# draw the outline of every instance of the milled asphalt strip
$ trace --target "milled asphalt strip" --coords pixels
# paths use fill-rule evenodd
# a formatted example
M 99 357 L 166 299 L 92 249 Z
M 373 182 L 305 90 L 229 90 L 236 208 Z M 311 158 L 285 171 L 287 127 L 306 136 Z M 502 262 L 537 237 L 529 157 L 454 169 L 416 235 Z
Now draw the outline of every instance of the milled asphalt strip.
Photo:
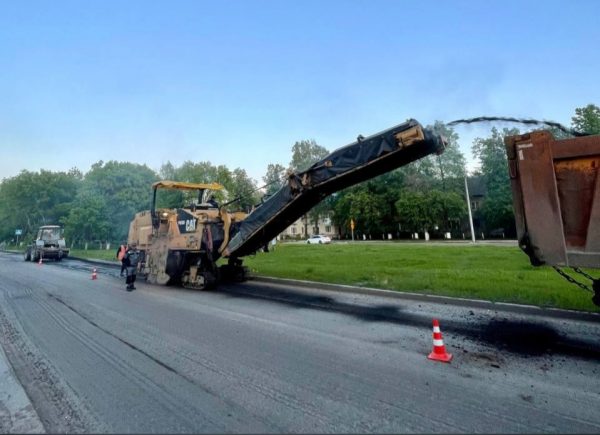
M 69 256 L 66 260 L 71 259 L 75 260 L 92 264 L 96 264 L 100 265 L 111 266 L 117 268 L 121 266 L 121 265 L 120 261 L 112 261 L 96 259 L 90 259 L 86 258 Z
M 595 313 L 547 307 L 540 307 L 528 305 L 472 299 L 399 291 L 385 290 L 373 288 L 336 284 L 288 279 L 257 276 L 252 280 L 277 284 L 350 293 L 409 300 L 416 301 L 485 309 L 490 310 L 546 317 L 595 322 L 600 322 L 600 313 Z
M 17 378 L 1 346 L 0 347 L 0 433 L 45 433 L 45 430 L 41 422 L 37 413 L 33 407 L 29 398 Z
M 583 312 L 579 311 L 547 307 L 541 307 L 511 303 L 452 297 L 400 291 L 385 290 L 373 288 L 299 280 L 261 276 L 256 276 L 251 278 L 254 281 L 293 286 L 342 292 L 417 301 L 476 308 L 535 316 L 594 322 L 600 322 L 600 313 Z M 119 262 L 78 258 L 72 257 L 74 259 L 90 263 L 119 267 Z
M 417 301 L 476 308 L 535 316 L 594 322 L 600 322 L 600 313 L 594 313 L 547 307 L 541 307 L 511 303 L 452 297 L 400 291 L 384 290 L 374 288 L 337 284 L 260 276 L 250 278 L 254 281 L 293 286 L 342 292 Z M 75 257 L 68 258 L 92 264 L 119 267 L 119 262 L 115 261 L 98 260 Z

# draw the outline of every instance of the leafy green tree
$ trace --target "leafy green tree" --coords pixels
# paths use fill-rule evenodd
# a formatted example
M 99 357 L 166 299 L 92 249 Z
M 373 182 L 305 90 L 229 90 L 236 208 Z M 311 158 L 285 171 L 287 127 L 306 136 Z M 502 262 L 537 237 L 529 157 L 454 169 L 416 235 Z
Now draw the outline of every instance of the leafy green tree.
M 69 214 L 61 219 L 61 223 L 64 224 L 65 232 L 65 239 L 72 245 L 79 245 L 84 242 L 98 240 L 105 240 L 109 239 L 110 231 L 110 217 L 108 211 L 107 198 L 84 193 L 81 193 L 74 202 L 73 206 L 70 210 Z
M 443 153 L 439 155 L 430 155 L 399 169 L 404 175 L 404 188 L 417 192 L 425 193 L 434 190 L 438 190 L 447 194 L 462 194 L 466 162 L 459 146 L 459 136 L 453 128 L 449 127 L 439 120 L 432 125 L 425 127 L 446 139 L 446 146 Z M 438 225 L 446 231 L 450 229 L 450 210 L 443 209 L 443 217 Z M 446 202 L 442 202 L 442 207 L 445 207 Z
M 162 180 L 170 180 L 175 181 L 176 175 L 176 169 L 174 165 L 169 161 L 168 161 L 162 165 L 159 171 L 159 178 Z
M 339 192 L 330 197 L 329 206 L 333 212 L 332 221 L 340 230 L 341 236 L 348 235 L 351 231 L 349 225 L 351 219 L 355 220 L 355 233 L 373 235 L 377 237 L 383 233 L 395 233 L 397 226 L 397 215 L 395 207 L 395 202 L 402 186 L 403 174 L 398 171 L 392 171 Z
M 350 219 L 354 217 L 351 214 L 350 209 L 352 202 L 351 189 L 347 189 L 333 194 L 329 197 L 330 205 L 332 212 L 332 221 L 339 230 L 341 236 L 348 235 L 351 231 L 349 226 L 350 224 Z
M 412 190 L 405 190 L 400 195 L 396 203 L 399 224 L 402 228 L 411 232 L 418 232 L 423 231 L 433 226 L 434 218 L 428 209 L 428 202 L 426 198 L 426 193 Z
M 574 129 L 582 133 L 595 134 L 600 134 L 600 107 L 593 104 L 588 104 L 587 106 L 575 109 L 575 116 L 572 117 L 572 124 Z
M 156 208 L 175 208 L 180 206 L 185 203 L 184 198 L 184 192 L 180 190 L 161 189 L 157 194 L 156 203 Z M 173 164 L 169 161 L 168 161 L 159 168 L 159 179 L 165 181 L 184 181 L 177 178 L 177 170 Z
M 22 240 L 31 238 L 39 225 L 50 224 L 58 224 L 61 218 L 67 215 L 81 181 L 81 174 L 77 169 L 73 169 L 68 172 L 53 172 L 45 170 L 38 172 L 22 171 L 19 175 L 3 180 L 0 186 L 0 238 L 9 239 L 13 237 L 15 229 L 22 229 L 24 232 Z
M 290 170 L 294 172 L 300 172 L 306 170 L 313 164 L 328 155 L 329 151 L 325 148 L 319 145 L 313 139 L 297 141 L 292 147 L 292 157 L 289 166 Z M 305 234 L 308 234 L 308 222 L 312 223 L 314 227 L 318 227 L 318 220 L 331 212 L 326 202 L 321 202 L 314 207 L 308 212 L 305 224 Z
M 429 156 L 340 192 L 334 196 L 334 222 L 341 228 L 343 233 L 347 233 L 348 223 L 350 219 L 350 203 L 358 191 L 365 191 L 370 198 L 377 201 L 380 207 L 378 225 L 363 228 L 367 232 L 375 234 L 381 231 L 385 233 L 396 233 L 399 223 L 406 228 L 413 227 L 412 231 L 420 231 L 428 225 L 427 219 L 431 218 L 435 225 L 449 230 L 450 223 L 456 221 L 457 217 L 462 215 L 464 209 L 462 197 L 465 168 L 465 160 L 458 143 L 458 133 L 437 120 L 433 125 L 427 127 L 446 138 L 447 144 L 444 154 Z M 423 216 L 419 210 L 430 210 L 436 207 L 441 207 L 441 215 Z M 432 202 L 432 191 L 441 192 L 437 202 Z M 399 199 L 404 200 L 402 209 L 396 206 Z M 420 200 L 432 203 L 425 206 L 421 205 Z M 424 195 L 415 195 L 420 192 Z
M 380 198 L 381 210 L 381 217 L 380 228 L 371 230 L 374 234 L 380 231 L 387 233 L 395 233 L 398 226 L 398 216 L 395 204 L 402 190 L 404 183 L 404 175 L 399 169 L 391 172 L 383 174 L 366 182 L 365 186 L 369 191 L 371 196 Z
M 462 191 L 462 185 L 465 174 L 466 161 L 464 156 L 460 149 L 459 142 L 459 135 L 455 132 L 453 128 L 447 126 L 440 121 L 436 121 L 433 126 L 427 126 L 436 133 L 444 137 L 447 143 L 444 152 L 438 156 L 428 156 L 428 159 L 434 160 L 437 171 L 437 175 L 441 181 L 442 186 L 442 190 L 455 191 Z
M 357 189 L 349 194 L 350 206 L 349 211 L 355 223 L 355 231 L 367 235 L 378 237 L 383 231 L 382 217 L 385 206 L 385 202 L 381 196 L 374 196 L 370 195 L 367 189 Z
M 158 178 L 157 174 L 145 165 L 123 162 L 111 161 L 107 162 L 99 161 L 93 165 L 84 178 L 81 193 L 82 197 L 96 197 L 104 199 L 106 206 L 106 216 L 108 216 L 108 240 L 123 240 L 127 238 L 130 222 L 137 212 L 149 209 L 151 201 L 151 186 Z
M 396 205 L 398 216 L 398 220 L 402 227 L 411 232 L 430 231 L 442 227 L 447 220 L 458 221 L 466 216 L 466 206 L 464 200 L 461 195 L 455 192 L 445 192 L 438 190 L 432 190 L 421 192 L 417 192 L 410 190 L 406 190 L 401 193 Z
M 305 140 L 297 141 L 292 147 L 292 158 L 290 162 L 290 169 L 296 172 L 300 172 L 306 170 L 314 163 L 327 156 L 329 152 L 327 149 L 319 145 L 312 139 L 310 140 Z
M 402 173 L 405 187 L 414 191 L 422 191 L 434 188 L 440 177 L 439 173 L 436 169 L 434 160 L 428 156 L 420 160 L 418 160 L 398 169 L 399 172 Z
M 395 233 L 397 229 L 397 214 L 395 204 L 403 187 L 405 178 L 405 173 L 399 170 L 395 170 L 366 181 L 354 187 L 352 191 L 365 191 L 375 204 L 376 202 L 379 209 L 379 221 L 376 225 L 369 222 L 365 230 L 369 234 L 376 235 L 380 233 Z
M 466 203 L 463 194 L 452 191 L 451 192 L 438 190 L 426 191 L 426 201 L 429 214 L 433 216 L 432 221 L 434 230 L 440 229 L 444 232 L 450 231 L 454 229 L 458 230 L 460 227 L 460 223 L 467 215 Z M 431 229 L 432 227 L 427 228 Z
M 519 134 L 519 130 L 504 128 L 501 132 L 494 127 L 491 131 L 491 136 L 487 138 L 476 138 L 472 147 L 473 153 L 479 160 L 481 164 L 481 173 L 486 184 L 487 194 L 482 204 L 481 212 L 489 229 L 504 227 L 507 233 L 514 234 L 515 229 L 512 193 L 510 183 L 504 137 Z
M 285 167 L 279 164 L 268 164 L 266 174 L 262 178 L 262 179 L 266 186 L 266 196 L 271 196 L 276 192 L 283 186 L 285 181 L 284 179 L 286 171 Z
M 464 156 L 460 150 L 458 141 L 459 137 L 455 131 L 440 121 L 436 121 L 433 126 L 428 127 L 441 136 L 446 140 L 446 146 L 444 151 L 441 155 L 435 156 L 429 156 L 430 159 L 435 159 L 439 173 L 439 182 L 436 187 L 446 194 L 442 203 L 442 219 L 439 225 L 444 231 L 450 230 L 451 222 L 457 219 L 453 216 L 456 210 L 453 208 L 453 204 L 450 198 L 455 198 L 462 195 L 466 163 Z
M 194 162 L 188 160 L 178 167 L 173 166 L 169 161 L 161 167 L 160 172 L 161 178 L 176 181 L 195 183 L 211 183 L 215 182 L 224 186 L 224 190 L 220 191 L 212 192 L 219 203 L 227 202 L 230 198 L 227 188 L 231 186 L 233 181 L 231 172 L 225 165 L 215 166 L 208 161 Z M 198 201 L 197 192 L 192 191 L 170 190 L 162 189 L 157 196 L 157 207 L 174 208 L 190 204 Z
M 176 181 L 182 181 L 196 183 L 209 183 L 216 182 L 225 186 L 231 182 L 231 172 L 225 165 L 213 166 L 209 161 L 204 161 L 195 163 L 189 160 L 184 162 L 181 166 L 175 169 L 174 174 Z
M 439 120 L 432 125 L 425 127 L 446 138 L 447 144 L 443 154 L 437 155 L 430 155 L 416 161 L 399 169 L 404 176 L 404 187 L 417 191 L 423 191 L 433 189 L 439 189 L 450 192 L 451 191 L 460 192 L 465 172 L 466 161 L 461 151 L 458 143 L 459 137 L 453 128 L 447 126 Z
M 225 190 L 213 192 L 218 203 L 222 204 L 238 199 L 229 208 L 247 210 L 259 200 L 256 191 L 256 183 L 247 175 L 246 171 L 240 168 L 231 171 L 224 165 L 216 166 L 207 161 L 199 162 L 185 161 L 181 166 L 175 167 L 169 162 L 161 167 L 160 174 L 162 178 L 178 181 L 196 183 L 220 183 Z M 156 203 L 161 207 L 175 208 L 197 201 L 196 192 L 172 191 L 161 191 Z
M 239 198 L 236 205 L 243 210 L 250 211 L 253 206 L 258 202 L 258 195 L 256 185 L 253 179 L 248 176 L 245 170 L 237 168 L 232 172 L 231 183 L 228 189 L 233 198 Z

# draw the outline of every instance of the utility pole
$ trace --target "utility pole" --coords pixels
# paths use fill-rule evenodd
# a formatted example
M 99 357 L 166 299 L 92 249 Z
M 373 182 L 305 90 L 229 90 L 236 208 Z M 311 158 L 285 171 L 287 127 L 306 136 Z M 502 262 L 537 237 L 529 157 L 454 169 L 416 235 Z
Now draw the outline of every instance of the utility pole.
M 441 178 L 442 182 L 442 190 L 445 197 L 446 195 L 446 189 L 444 173 L 441 157 L 441 155 L 437 155 L 438 160 L 438 164 L 440 169 Z M 444 229 L 443 228 L 444 232 L 448 232 L 448 212 L 445 201 L 442 202 L 444 216 L 443 217 L 444 221 L 443 225 Z
M 475 240 L 474 230 L 470 200 L 469 192 L 468 190 L 467 177 L 465 174 L 464 180 L 465 186 L 466 198 L 468 210 L 470 227 L 472 241 L 474 244 Z

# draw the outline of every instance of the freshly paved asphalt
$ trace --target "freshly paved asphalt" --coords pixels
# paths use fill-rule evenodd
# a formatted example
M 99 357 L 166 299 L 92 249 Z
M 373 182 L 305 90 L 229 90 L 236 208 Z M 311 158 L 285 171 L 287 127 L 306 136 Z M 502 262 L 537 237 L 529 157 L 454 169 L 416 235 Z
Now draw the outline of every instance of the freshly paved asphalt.
M 99 280 L 91 280 L 91 266 L 75 261 L 41 265 L 25 262 L 18 256 L 0 253 L 0 342 L 47 432 L 183 433 L 352 432 L 525 432 L 598 433 L 600 429 L 600 326 L 598 322 L 557 319 L 417 301 L 401 300 L 255 282 L 220 287 L 217 291 L 203 292 L 138 283 L 136 291 L 128 293 L 113 269 L 99 267 Z M 446 346 L 455 357 L 449 365 L 430 361 L 426 357 L 431 350 L 431 318 L 439 318 Z

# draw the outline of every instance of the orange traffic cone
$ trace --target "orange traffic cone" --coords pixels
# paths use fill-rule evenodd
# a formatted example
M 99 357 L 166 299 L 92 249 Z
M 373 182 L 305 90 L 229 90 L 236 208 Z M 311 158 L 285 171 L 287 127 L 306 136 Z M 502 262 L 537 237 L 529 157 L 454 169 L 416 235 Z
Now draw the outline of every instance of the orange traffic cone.
M 440 328 L 438 320 L 434 318 L 433 323 L 433 350 L 428 356 L 429 359 L 439 361 L 445 362 L 449 362 L 452 358 L 451 354 L 447 353 L 444 345 Z
M 92 280 L 96 280 L 97 278 L 97 273 L 96 268 L 93 268 L 92 274 L 91 277 Z

